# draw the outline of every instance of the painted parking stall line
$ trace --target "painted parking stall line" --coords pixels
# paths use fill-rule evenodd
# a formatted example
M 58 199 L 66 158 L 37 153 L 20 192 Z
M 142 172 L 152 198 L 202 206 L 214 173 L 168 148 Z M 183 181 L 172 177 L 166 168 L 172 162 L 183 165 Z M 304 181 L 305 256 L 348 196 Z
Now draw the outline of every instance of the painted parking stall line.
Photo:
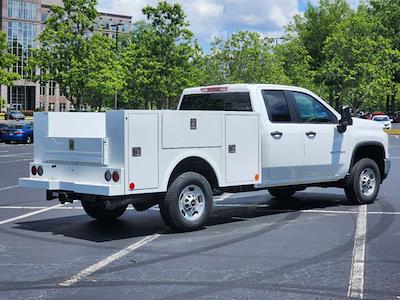
M 365 253 L 366 243 L 367 212 L 367 207 L 368 206 L 364 205 L 359 206 L 356 226 L 354 242 L 353 253 L 350 277 L 347 296 L 351 298 L 358 298 L 362 299 L 364 294 Z
M 74 275 L 68 279 L 62 282 L 57 285 L 59 287 L 69 287 L 74 284 L 87 277 L 115 261 L 127 255 L 137 249 L 157 239 L 161 235 L 157 232 L 156 234 L 150 235 L 131 245 L 109 256 L 95 264 Z
M 9 223 L 22 219 L 32 216 L 49 211 L 57 208 L 65 204 L 59 204 L 57 205 L 56 205 L 48 207 L 35 211 L 28 213 L 15 217 L 0 221 L 0 225 L 6 224 Z
M 4 187 L 0 188 L 0 191 L 3 191 L 16 188 L 19 186 L 17 185 L 12 186 Z

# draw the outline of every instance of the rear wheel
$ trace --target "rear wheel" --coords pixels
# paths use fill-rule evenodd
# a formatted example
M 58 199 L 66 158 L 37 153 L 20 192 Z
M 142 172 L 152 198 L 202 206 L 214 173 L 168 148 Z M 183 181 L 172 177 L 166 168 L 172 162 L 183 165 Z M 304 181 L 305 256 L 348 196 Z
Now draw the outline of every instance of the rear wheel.
M 346 180 L 344 189 L 347 197 L 350 202 L 356 204 L 365 204 L 372 203 L 376 198 L 379 192 L 381 180 L 379 168 L 375 161 L 367 158 L 364 158 L 355 163 L 353 167 L 352 167 Z
M 277 198 L 283 199 L 287 199 L 294 195 L 296 191 L 297 190 L 295 190 L 291 188 L 269 188 L 268 191 L 271 195 Z
M 160 212 L 164 221 L 169 227 L 178 231 L 187 231 L 196 230 L 202 228 L 208 220 L 211 214 L 213 205 L 213 194 L 212 189 L 208 181 L 200 174 L 193 172 L 186 172 L 177 177 L 172 183 L 168 189 L 165 199 L 160 204 Z
M 103 221 L 109 221 L 114 220 L 121 216 L 125 211 L 127 207 L 127 205 L 120 206 L 116 208 L 110 210 L 106 210 L 104 205 L 98 205 L 100 204 L 90 202 L 82 201 L 82 207 L 83 207 L 86 214 L 95 219 L 97 219 Z

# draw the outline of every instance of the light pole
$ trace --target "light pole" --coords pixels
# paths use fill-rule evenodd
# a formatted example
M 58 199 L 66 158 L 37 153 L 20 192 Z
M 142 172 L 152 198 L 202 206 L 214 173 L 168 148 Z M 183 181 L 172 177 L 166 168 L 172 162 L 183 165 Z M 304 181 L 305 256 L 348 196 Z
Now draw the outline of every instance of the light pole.
M 116 57 L 118 60 L 118 48 L 119 46 L 118 41 L 119 31 L 119 27 L 125 25 L 121 23 L 117 23 L 119 24 L 112 24 L 111 27 L 112 29 L 117 28 L 115 29 L 116 35 L 116 45 L 115 47 Z M 118 106 L 118 92 L 116 87 L 115 94 L 115 98 L 114 109 L 117 110 Z

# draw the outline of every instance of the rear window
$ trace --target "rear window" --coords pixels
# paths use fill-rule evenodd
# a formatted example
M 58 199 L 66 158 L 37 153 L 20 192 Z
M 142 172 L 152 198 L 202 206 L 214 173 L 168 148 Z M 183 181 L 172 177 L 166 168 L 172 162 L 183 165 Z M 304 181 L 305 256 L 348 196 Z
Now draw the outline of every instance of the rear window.
M 252 111 L 250 96 L 248 92 L 234 92 L 230 93 L 221 93 L 199 94 L 190 94 L 184 96 L 181 103 L 180 110 L 199 110 L 222 111 Z
M 275 90 L 262 90 L 263 97 L 269 114 L 270 121 L 275 122 L 291 122 L 291 116 L 289 106 L 283 91 Z

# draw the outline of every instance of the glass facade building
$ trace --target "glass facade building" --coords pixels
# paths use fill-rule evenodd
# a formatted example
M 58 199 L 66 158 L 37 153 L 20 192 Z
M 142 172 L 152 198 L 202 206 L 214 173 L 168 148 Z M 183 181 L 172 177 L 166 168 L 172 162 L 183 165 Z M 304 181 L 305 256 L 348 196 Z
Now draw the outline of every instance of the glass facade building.
M 45 83 L 31 82 L 27 63 L 29 59 L 33 54 L 32 50 L 38 46 L 37 37 L 45 26 L 44 23 L 50 14 L 50 5 L 62 5 L 62 0 L 0 0 L 1 5 L 0 14 L 0 20 L 1 30 L 6 32 L 9 49 L 9 51 L 17 56 L 18 60 L 13 67 L 13 71 L 20 75 L 20 79 L 14 82 L 13 86 L 0 86 L 0 96 L 6 100 L 6 107 L 0 107 L 3 111 L 7 109 L 30 110 L 41 109 L 47 111 L 52 110 L 59 111 L 67 111 L 73 108 L 67 100 L 60 92 L 59 86 L 56 82 L 52 81 Z M 131 17 L 106 13 L 100 13 L 97 22 L 97 28 L 104 30 L 105 34 L 111 37 L 115 36 L 115 29 L 110 25 L 117 24 L 122 24 L 119 28 L 120 32 L 129 30 Z

